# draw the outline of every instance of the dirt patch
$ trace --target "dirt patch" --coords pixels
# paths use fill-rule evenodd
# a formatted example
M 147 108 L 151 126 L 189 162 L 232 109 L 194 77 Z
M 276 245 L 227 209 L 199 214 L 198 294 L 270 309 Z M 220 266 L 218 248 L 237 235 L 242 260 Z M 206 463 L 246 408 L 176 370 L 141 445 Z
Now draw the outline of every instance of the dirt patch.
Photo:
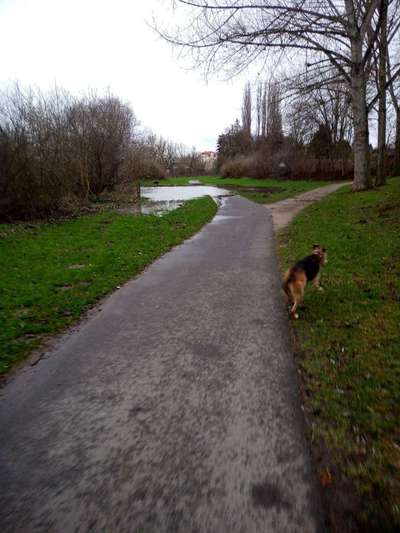
M 281 229 L 290 224 L 290 223 L 297 214 L 309 205 L 320 200 L 327 195 L 350 183 L 348 182 L 337 183 L 332 184 L 306 192 L 292 198 L 269 204 L 268 207 L 272 215 L 274 227 L 276 231 Z

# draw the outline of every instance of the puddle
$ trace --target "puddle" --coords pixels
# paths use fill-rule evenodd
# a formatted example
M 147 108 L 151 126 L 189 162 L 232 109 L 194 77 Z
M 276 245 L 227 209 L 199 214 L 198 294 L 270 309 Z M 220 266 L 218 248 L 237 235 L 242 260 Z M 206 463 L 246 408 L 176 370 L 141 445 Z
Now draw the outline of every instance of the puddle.
M 231 195 L 232 193 L 226 189 L 224 189 L 212 186 L 198 185 L 192 185 L 188 186 L 174 186 L 152 187 L 141 187 L 141 195 L 155 202 L 166 201 L 183 201 L 202 197 L 208 195 L 217 198 L 223 196 Z
M 215 222 L 219 222 L 228 221 L 234 219 L 240 219 L 243 217 L 239 216 L 234 216 L 220 215 L 216 215 L 213 220 L 213 224 Z
M 238 192 L 251 193 L 255 192 L 267 195 L 273 193 L 284 191 L 286 189 L 279 187 L 250 187 L 229 185 L 229 189 L 218 186 L 207 185 L 203 185 L 197 180 L 190 180 L 189 185 L 179 186 L 153 186 L 141 187 L 141 197 L 146 200 L 139 204 L 118 208 L 121 213 L 146 214 L 153 214 L 161 216 L 182 206 L 184 201 L 207 196 L 211 196 L 217 202 L 219 206 L 223 205 L 224 199 L 228 196 L 232 196 Z
M 152 187 L 141 187 L 141 196 L 149 201 L 137 208 L 137 212 L 144 214 L 151 214 L 162 215 L 183 205 L 184 201 L 211 195 L 219 204 L 223 197 L 230 196 L 232 193 L 228 190 L 217 187 L 200 185 L 192 185 L 188 186 L 174 186 Z

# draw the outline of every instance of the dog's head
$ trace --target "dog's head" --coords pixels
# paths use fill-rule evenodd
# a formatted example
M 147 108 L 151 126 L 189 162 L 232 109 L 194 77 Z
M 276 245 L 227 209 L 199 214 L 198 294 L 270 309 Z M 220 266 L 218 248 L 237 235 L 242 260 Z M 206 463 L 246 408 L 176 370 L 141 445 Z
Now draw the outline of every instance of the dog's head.
M 313 244 L 312 249 L 312 254 L 318 256 L 318 260 L 320 265 L 323 266 L 328 262 L 327 255 L 327 250 L 320 245 L 318 244 Z

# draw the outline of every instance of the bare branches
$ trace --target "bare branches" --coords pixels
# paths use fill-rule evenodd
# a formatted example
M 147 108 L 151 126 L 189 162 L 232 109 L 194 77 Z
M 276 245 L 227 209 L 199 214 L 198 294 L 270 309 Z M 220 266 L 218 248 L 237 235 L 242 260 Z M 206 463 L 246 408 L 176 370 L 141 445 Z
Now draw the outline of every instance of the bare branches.
M 372 97 L 370 104 L 366 102 L 367 84 L 377 59 L 383 14 L 382 5 L 395 6 L 399 0 L 282 0 L 278 2 L 263 0 L 176 0 L 176 4 L 189 11 L 192 22 L 183 32 L 177 31 L 174 36 L 164 30 L 160 32 L 169 42 L 197 52 L 197 57 L 204 57 L 208 71 L 213 67 L 219 70 L 231 67 L 235 71 L 243 69 L 260 56 L 268 57 L 277 53 L 289 55 L 290 51 L 298 52 L 297 61 L 305 59 L 302 52 L 310 54 L 324 68 L 305 73 L 301 91 L 315 91 L 324 85 L 331 88 L 336 84 L 344 82 L 351 99 L 354 125 L 355 191 L 367 188 L 370 184 L 368 176 L 368 111 L 376 101 L 376 96 Z M 400 23 L 395 8 L 390 8 L 387 40 L 389 44 Z
M 57 88 L 48 95 L 39 91 L 23 90 L 17 85 L 12 90 L 0 93 L 0 179 L 1 217 L 13 217 L 48 216 L 61 208 L 69 197 L 85 201 L 90 194 L 98 194 L 107 188 L 110 189 L 129 175 L 128 162 L 131 145 L 137 121 L 131 109 L 111 94 L 100 97 L 93 94 L 78 99 Z

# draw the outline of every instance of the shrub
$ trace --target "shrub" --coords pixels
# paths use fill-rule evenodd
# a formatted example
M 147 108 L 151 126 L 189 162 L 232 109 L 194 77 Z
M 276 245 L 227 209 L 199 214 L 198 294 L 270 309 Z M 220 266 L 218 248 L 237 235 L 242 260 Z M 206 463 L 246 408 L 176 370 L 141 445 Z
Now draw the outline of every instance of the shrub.
M 305 180 L 309 179 L 318 180 L 335 180 L 352 179 L 353 171 L 353 164 L 351 160 L 346 159 L 342 160 L 320 159 L 301 153 L 291 159 L 289 166 L 290 170 L 290 178 L 297 180 Z
M 263 161 L 257 153 L 246 155 L 240 155 L 226 161 L 225 161 L 221 167 L 220 172 L 223 177 L 230 178 L 250 177 L 259 178 L 266 177 L 266 161 Z
M 326 158 L 320 160 L 302 150 L 295 151 L 286 146 L 283 146 L 274 153 L 272 151 L 262 150 L 246 155 L 237 156 L 224 162 L 219 171 L 223 177 L 230 178 L 250 177 L 257 179 L 273 178 L 282 179 L 307 180 L 308 179 L 319 180 L 352 179 L 353 165 L 350 159 L 331 160 Z
M 130 154 L 136 119 L 130 108 L 112 95 L 100 97 L 93 94 L 76 100 L 64 91 L 56 90 L 47 94 L 32 90 L 22 91 L 17 84 L 11 91 L 0 93 L 0 220 L 46 217 L 59 210 L 61 206 L 70 203 L 71 196 L 84 201 L 91 194 L 99 194 L 106 189 L 110 190 L 126 178 L 129 173 Z

